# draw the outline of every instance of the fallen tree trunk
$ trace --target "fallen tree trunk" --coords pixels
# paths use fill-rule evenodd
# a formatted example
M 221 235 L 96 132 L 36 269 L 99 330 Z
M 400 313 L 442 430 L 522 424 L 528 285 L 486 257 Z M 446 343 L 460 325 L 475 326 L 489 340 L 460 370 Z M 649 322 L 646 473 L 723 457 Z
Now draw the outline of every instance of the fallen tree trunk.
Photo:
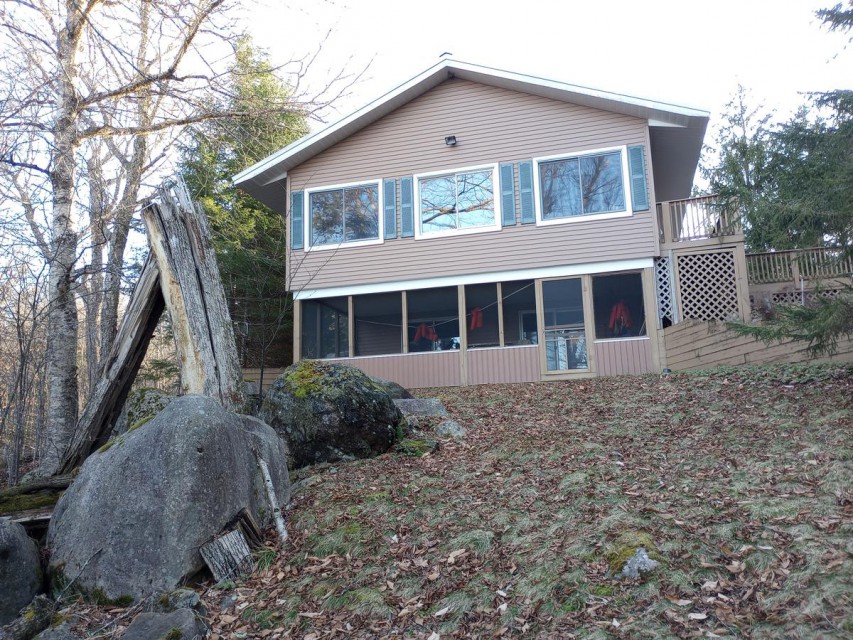
M 205 215 L 191 200 L 182 182 L 172 189 L 160 188 L 155 199 L 143 210 L 142 217 L 145 224 L 152 252 L 160 273 L 160 287 L 171 319 L 181 370 L 181 393 L 206 395 L 215 398 L 227 409 L 234 409 L 242 400 L 241 372 L 237 356 L 232 326 Z
M 97 384 L 78 422 L 73 439 L 63 458 L 58 473 L 69 473 L 78 466 L 96 449 L 106 443 L 111 433 L 140 367 L 165 305 L 160 289 L 158 269 L 155 262 L 149 258 L 145 264 L 121 323 L 109 355 L 105 362 Z
M 244 576 L 252 572 L 253 568 L 253 562 L 250 550 L 242 531 L 238 528 L 223 535 L 208 543 L 201 546 L 199 550 L 202 557 L 210 569 L 214 579 L 217 583 L 227 579 Z

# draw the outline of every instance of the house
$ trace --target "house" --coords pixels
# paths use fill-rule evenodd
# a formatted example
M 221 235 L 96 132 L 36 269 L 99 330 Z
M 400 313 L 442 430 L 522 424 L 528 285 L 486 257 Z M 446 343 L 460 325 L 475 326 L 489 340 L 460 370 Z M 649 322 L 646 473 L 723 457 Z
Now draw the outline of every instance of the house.
M 707 112 L 446 59 L 333 125 L 302 138 L 234 177 L 234 183 L 288 217 L 291 290 L 295 299 L 294 358 L 336 359 L 410 387 L 447 386 L 660 371 L 666 364 L 666 328 L 684 319 L 721 320 L 750 313 L 743 237 L 727 210 L 711 200 L 689 198 L 709 116 Z

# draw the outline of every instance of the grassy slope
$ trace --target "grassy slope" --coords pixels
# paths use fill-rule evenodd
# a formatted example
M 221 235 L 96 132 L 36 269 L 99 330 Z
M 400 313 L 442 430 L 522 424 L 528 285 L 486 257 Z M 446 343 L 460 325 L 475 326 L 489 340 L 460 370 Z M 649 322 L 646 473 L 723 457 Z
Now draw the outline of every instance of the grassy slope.
M 302 636 L 338 629 L 345 635 L 404 637 L 494 634 L 567 637 L 643 637 L 694 636 L 805 637 L 853 635 L 853 381 L 844 370 L 821 368 L 769 368 L 688 375 L 629 377 L 523 385 L 500 385 L 436 391 L 457 419 L 471 428 L 468 436 L 425 458 L 385 457 L 326 469 L 313 485 L 296 494 L 289 524 L 294 544 L 282 559 L 238 591 L 245 608 L 215 621 L 224 636 L 236 629 L 253 636 L 264 629 Z M 616 537 L 629 531 L 650 534 L 664 563 L 656 575 L 643 581 L 619 582 L 608 577 L 606 555 Z
M 462 441 L 443 441 L 440 452 L 419 459 L 390 454 L 376 459 L 322 468 L 295 497 L 288 521 L 293 543 L 270 566 L 244 582 L 210 589 L 205 596 L 217 637 L 407 637 L 551 637 L 568 638 L 737 637 L 770 638 L 852 637 L 853 633 L 853 382 L 850 371 L 829 367 L 777 367 L 685 375 L 633 377 L 436 390 L 455 418 L 471 429 Z M 607 557 L 618 537 L 650 535 L 663 563 L 658 572 L 641 581 L 616 581 L 608 574 Z M 225 594 L 237 595 L 237 607 L 222 612 L 219 604 Z

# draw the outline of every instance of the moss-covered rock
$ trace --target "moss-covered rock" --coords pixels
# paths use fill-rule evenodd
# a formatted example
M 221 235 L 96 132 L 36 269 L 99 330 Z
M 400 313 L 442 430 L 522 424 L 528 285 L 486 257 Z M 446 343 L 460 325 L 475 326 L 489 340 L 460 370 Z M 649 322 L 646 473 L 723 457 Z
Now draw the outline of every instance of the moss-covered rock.
M 265 397 L 259 417 L 276 430 L 287 443 L 290 454 L 289 468 L 294 469 L 317 463 L 372 457 L 388 451 L 397 439 L 403 423 L 402 415 L 382 386 L 358 369 L 342 364 L 311 360 L 304 360 L 286 369 L 273 384 Z
M 648 553 L 649 557 L 659 562 L 663 560 L 651 535 L 644 531 L 628 530 L 620 533 L 618 537 L 605 547 L 605 557 L 611 574 L 615 575 L 622 571 L 626 564 L 634 557 L 638 550 L 643 549 Z
M 414 437 L 401 440 L 396 446 L 397 451 L 407 456 L 414 457 L 421 457 L 429 453 L 435 452 L 439 448 L 439 444 L 436 440 L 424 437 Z
M 137 428 L 152 418 L 166 407 L 175 397 L 158 389 L 150 388 L 140 388 L 130 392 L 125 402 L 112 434 L 115 437 L 132 429 Z

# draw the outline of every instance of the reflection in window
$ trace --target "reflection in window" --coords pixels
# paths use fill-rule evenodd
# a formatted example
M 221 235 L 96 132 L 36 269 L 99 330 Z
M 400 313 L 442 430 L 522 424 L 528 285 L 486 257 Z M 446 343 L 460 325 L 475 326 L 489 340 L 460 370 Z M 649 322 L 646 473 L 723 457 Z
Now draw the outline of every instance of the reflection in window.
M 379 239 L 379 194 L 378 185 L 372 184 L 310 193 L 311 244 L 314 246 L 375 239 Z
M 589 369 L 584 326 L 584 316 L 582 294 L 582 286 L 580 278 L 543 281 L 544 330 L 546 345 L 546 354 L 547 370 L 552 371 L 583 369 Z
M 440 351 L 460 348 L 460 335 L 458 295 L 456 286 L 412 291 L 407 293 L 408 332 L 409 352 Z
M 349 348 L 348 333 L 348 301 L 346 297 L 341 297 L 314 301 L 303 301 L 302 306 L 302 314 L 301 357 L 306 358 L 321 359 L 326 358 L 347 357 Z
M 494 191 L 492 170 L 484 170 L 436 177 L 423 178 L 419 180 L 421 230 L 424 234 L 495 225 Z
M 502 283 L 504 336 L 504 346 L 538 344 L 536 304 L 534 284 L 532 280 Z
M 402 353 L 402 297 L 400 292 L 363 295 L 353 297 L 355 325 L 355 356 L 365 356 Z
M 637 273 L 593 276 L 593 302 L 595 321 L 596 339 L 646 336 L 646 329 L 642 282 L 642 275 Z
M 539 163 L 539 172 L 542 214 L 542 220 L 549 220 L 588 214 L 622 211 L 626 210 L 622 163 L 622 151 L 615 151 Z
M 496 347 L 500 345 L 500 338 L 498 318 L 497 289 L 496 283 L 488 284 L 466 285 L 465 290 L 467 341 L 468 348 Z

